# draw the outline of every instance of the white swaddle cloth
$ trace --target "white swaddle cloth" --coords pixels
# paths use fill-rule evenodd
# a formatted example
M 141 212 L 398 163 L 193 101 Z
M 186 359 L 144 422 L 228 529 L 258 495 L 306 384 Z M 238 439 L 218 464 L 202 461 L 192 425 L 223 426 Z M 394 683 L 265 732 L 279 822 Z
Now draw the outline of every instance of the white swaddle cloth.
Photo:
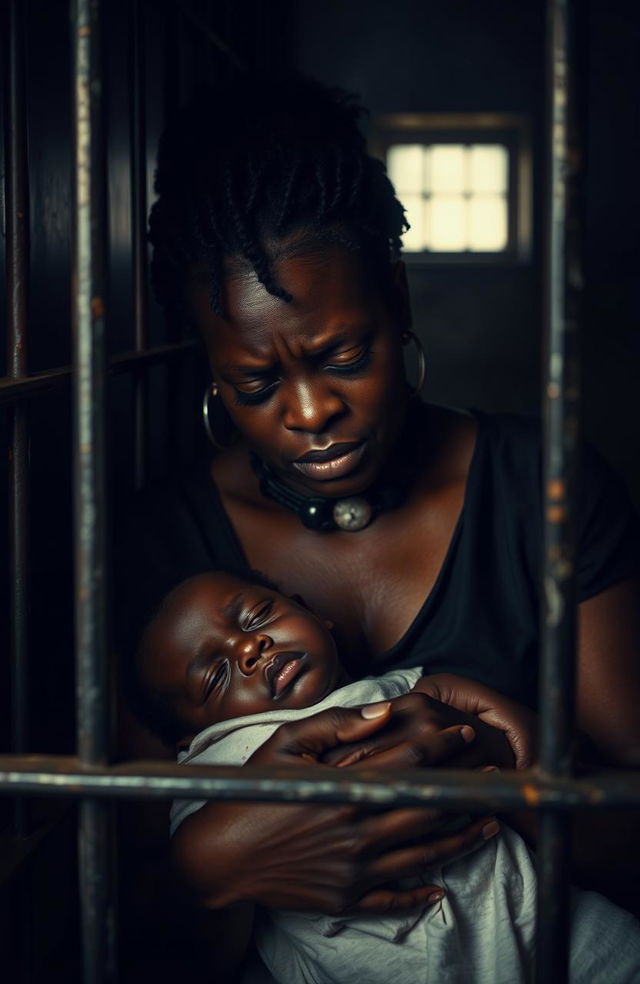
M 264 963 L 278 984 L 430 984 L 527 984 L 532 981 L 535 934 L 536 876 L 532 858 L 522 838 L 505 825 L 499 835 L 465 858 L 425 871 L 425 882 L 444 886 L 448 893 L 439 904 L 404 916 L 334 917 L 316 913 L 258 909 L 253 938 Z M 408 693 L 423 673 L 420 668 L 394 671 L 380 678 L 370 678 L 342 687 L 312 707 L 299 710 L 277 710 L 218 723 L 199 733 L 177 760 L 182 764 L 241 765 L 285 722 L 300 720 L 333 706 L 353 707 L 388 699 Z M 629 914 L 595 893 L 574 891 L 570 979 L 571 984 L 640 984 L 640 924 Z M 171 809 L 171 834 L 192 813 L 201 808 L 206 801 L 176 800 Z M 242 984 L 262 984 L 270 979 L 256 967 L 246 974 Z

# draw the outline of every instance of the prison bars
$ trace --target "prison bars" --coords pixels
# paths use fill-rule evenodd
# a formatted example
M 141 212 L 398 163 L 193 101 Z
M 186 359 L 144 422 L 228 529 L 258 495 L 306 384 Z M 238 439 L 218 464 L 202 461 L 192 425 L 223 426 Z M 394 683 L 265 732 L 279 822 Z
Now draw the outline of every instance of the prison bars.
M 147 215 L 147 195 L 145 93 L 144 24 L 139 0 L 131 0 L 130 11 L 130 133 L 133 299 L 133 310 L 135 345 L 136 352 L 144 352 L 149 346 L 148 317 L 147 239 L 146 235 Z M 134 399 L 135 439 L 134 443 L 135 455 L 134 467 L 136 488 L 142 488 L 147 474 L 148 452 L 148 376 L 141 375 L 135 380 Z
M 574 326 L 567 323 L 565 284 L 567 46 L 567 5 L 563 0 L 549 0 L 551 48 L 549 83 L 553 116 L 549 121 L 550 159 L 547 300 L 549 375 L 546 385 L 545 586 L 548 602 L 543 631 L 541 737 L 542 756 L 540 772 L 478 779 L 474 774 L 421 771 L 387 782 L 364 770 L 351 771 L 349 777 L 320 782 L 302 770 L 190 770 L 149 763 L 106 767 L 104 576 L 102 452 L 104 364 L 103 359 L 104 307 L 101 303 L 105 228 L 97 179 L 103 158 L 99 138 L 99 7 L 95 1 L 75 0 L 73 7 L 77 148 L 75 177 L 77 188 L 75 297 L 76 349 L 76 491 L 78 703 L 78 759 L 17 755 L 0 757 L 0 793 L 82 797 L 83 803 L 80 830 L 85 982 L 99 984 L 115 976 L 107 865 L 108 818 L 98 798 L 198 796 L 203 798 L 293 800 L 405 805 L 428 802 L 469 810 L 506 809 L 524 805 L 546 811 L 541 842 L 541 899 L 556 899 L 566 880 L 567 841 L 559 814 L 581 805 L 604 809 L 619 806 L 640 806 L 640 777 L 624 773 L 581 780 L 570 778 L 571 716 L 565 709 L 572 682 L 571 526 L 570 509 L 577 395 L 569 380 L 576 358 L 565 350 Z M 541 920 L 538 977 L 546 982 L 566 980 L 566 925 L 561 902 Z M 66 367 L 25 379 L 26 363 L 16 364 L 14 378 L 0 382 L 0 396 L 17 403 L 69 378 Z M 14 346 L 26 335 L 26 292 L 22 291 L 27 270 L 25 240 L 18 235 L 9 268 L 10 298 L 20 298 L 15 315 Z M 136 352 L 124 357 L 125 368 L 143 370 L 160 354 L 146 353 L 142 324 L 137 321 Z M 19 137 L 25 99 L 18 86 L 10 102 L 9 126 Z M 19 631 L 14 633 L 14 663 L 17 659 L 16 638 L 24 638 L 27 617 L 23 602 L 13 607 Z M 19 191 L 11 176 L 8 182 L 8 213 L 19 216 Z M 145 318 L 140 279 L 135 283 L 137 318 Z M 18 577 L 26 577 L 26 557 L 15 555 Z M 136 277 L 143 277 L 144 257 L 137 252 Z M 140 197 L 134 205 L 133 222 L 140 221 Z M 13 516 L 25 507 L 12 498 Z M 143 180 L 139 159 L 135 179 Z
M 552 0 L 547 8 L 546 71 L 546 174 L 545 189 L 546 257 L 544 310 L 547 374 L 544 398 L 544 551 L 543 572 L 544 605 L 541 632 L 539 767 L 543 775 L 560 778 L 571 776 L 574 714 L 576 624 L 574 504 L 577 490 L 580 397 L 578 335 L 582 286 L 582 266 L 580 224 L 582 166 L 576 84 L 575 21 L 570 17 L 569 0 Z M 569 885 L 571 846 L 570 816 L 543 811 L 540 822 L 538 850 L 537 943 L 537 984 L 568 980 L 570 929 Z
M 6 260 L 7 266 L 8 308 L 7 364 L 10 381 L 17 382 L 28 372 L 27 349 L 29 246 L 28 233 L 28 178 L 24 50 L 24 8 L 18 0 L 11 0 L 7 13 L 6 74 L 5 85 Z M 22 405 L 13 405 L 10 422 L 9 485 L 9 547 L 11 569 L 14 573 L 10 587 L 11 715 L 11 745 L 13 753 L 24 754 L 28 748 L 28 638 L 27 613 L 28 595 L 27 582 L 28 514 L 29 493 L 28 480 L 28 433 L 27 408 Z M 19 837 L 27 833 L 24 800 L 16 801 L 15 827 Z
M 89 766 L 106 763 L 109 751 L 106 595 L 106 520 L 104 472 L 106 400 L 104 371 L 106 312 L 106 179 L 103 139 L 104 98 L 101 51 L 101 29 L 98 4 L 89 0 L 72 0 L 73 136 L 72 288 L 71 309 L 74 362 L 73 396 L 74 451 L 73 470 L 74 499 L 75 621 L 77 743 L 80 765 Z M 88 981 L 116 981 L 114 892 L 110 891 L 110 804 L 86 797 L 79 803 L 78 844 L 84 979 Z

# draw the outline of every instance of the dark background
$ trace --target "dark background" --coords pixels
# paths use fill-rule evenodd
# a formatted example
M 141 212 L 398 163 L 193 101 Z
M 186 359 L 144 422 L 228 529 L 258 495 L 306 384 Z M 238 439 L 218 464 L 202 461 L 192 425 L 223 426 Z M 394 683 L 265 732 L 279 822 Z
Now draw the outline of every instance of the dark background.
M 236 61 L 249 67 L 292 66 L 358 93 L 372 113 L 482 111 L 519 113 L 529 120 L 533 139 L 534 181 L 533 251 L 531 261 L 491 266 L 434 264 L 409 270 L 415 322 L 428 354 L 427 399 L 451 405 L 531 412 L 539 408 L 541 329 L 541 192 L 543 153 L 545 3 L 541 0 L 448 0 L 393 0 L 192 0 L 143 2 L 145 27 L 148 176 L 151 188 L 155 148 L 166 111 L 183 99 L 195 82 L 226 79 Z M 640 416 L 634 407 L 640 368 L 638 269 L 640 110 L 640 5 L 619 0 L 584 0 L 579 6 L 587 168 L 585 212 L 585 316 L 583 330 L 584 432 L 626 477 L 636 501 L 640 503 Z M 30 373 L 69 363 L 71 356 L 69 312 L 70 186 L 70 69 L 68 8 L 63 0 L 30 0 L 22 5 L 26 14 L 31 246 L 28 361 Z M 72 604 L 70 398 L 65 389 L 31 402 L 30 613 L 32 751 L 71 752 L 74 747 Z M 4 859 L 16 857 L 16 843 L 9 835 L 0 842 L 0 924 L 8 930 L 0 947 L 0 959 L 18 974 L 28 970 L 17 948 L 19 901 L 26 892 L 38 928 L 30 958 L 41 981 L 44 966 L 65 968 L 65 955 L 74 954 L 74 851 L 68 812 L 10 879 Z M 130 2 L 104 2 L 110 230 L 109 355 L 132 348 L 128 21 Z M 198 407 L 204 376 L 188 366 L 152 370 L 151 478 L 160 479 L 193 457 L 201 439 Z M 110 382 L 109 441 L 110 522 L 113 531 L 133 485 L 132 384 L 125 376 Z M 5 522 L 0 526 L 0 654 L 7 652 L 7 587 L 9 579 Z M 175 339 L 152 304 L 152 343 Z M 9 750 L 9 707 L 0 706 L 0 748 Z M 6 515 L 6 456 L 0 467 L 0 513 Z M 8 450 L 7 408 L 0 406 L 0 440 Z M 0 693 L 9 693 L 7 658 L 0 660 Z M 0 802 L 0 826 L 10 827 L 8 804 Z M 5 344 L 0 347 L 0 377 L 5 373 Z M 68 966 L 59 979 L 72 979 Z

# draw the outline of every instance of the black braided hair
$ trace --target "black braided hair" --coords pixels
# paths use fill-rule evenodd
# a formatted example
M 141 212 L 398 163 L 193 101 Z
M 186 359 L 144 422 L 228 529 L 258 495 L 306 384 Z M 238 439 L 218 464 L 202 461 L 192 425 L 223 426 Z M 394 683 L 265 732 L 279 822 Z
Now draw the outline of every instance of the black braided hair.
M 368 155 L 358 123 L 363 111 L 346 92 L 298 76 L 284 79 L 264 79 L 248 76 L 236 80 L 226 91 L 202 91 L 170 124 L 161 138 L 155 185 L 158 198 L 151 211 L 149 238 L 153 245 L 152 280 L 158 298 L 168 314 L 182 314 L 187 269 L 201 263 L 209 271 L 212 308 L 221 315 L 224 260 L 233 258 L 252 268 L 269 293 L 287 302 L 292 298 L 276 281 L 271 267 L 278 254 L 276 244 L 300 232 L 306 241 L 336 243 L 364 253 L 370 262 L 387 265 L 400 253 L 402 233 L 408 226 L 383 164 Z

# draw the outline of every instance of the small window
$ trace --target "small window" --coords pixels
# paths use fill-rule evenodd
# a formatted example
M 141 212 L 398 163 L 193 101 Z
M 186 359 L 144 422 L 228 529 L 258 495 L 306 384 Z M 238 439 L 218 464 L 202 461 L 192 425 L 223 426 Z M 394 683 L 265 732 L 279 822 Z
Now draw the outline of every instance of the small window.
M 389 176 L 405 209 L 410 228 L 403 237 L 403 250 L 408 259 L 502 261 L 506 258 L 526 259 L 530 248 L 530 155 L 527 129 L 522 120 L 486 114 L 439 116 L 412 115 L 381 118 L 373 126 L 372 150 L 385 161 Z

